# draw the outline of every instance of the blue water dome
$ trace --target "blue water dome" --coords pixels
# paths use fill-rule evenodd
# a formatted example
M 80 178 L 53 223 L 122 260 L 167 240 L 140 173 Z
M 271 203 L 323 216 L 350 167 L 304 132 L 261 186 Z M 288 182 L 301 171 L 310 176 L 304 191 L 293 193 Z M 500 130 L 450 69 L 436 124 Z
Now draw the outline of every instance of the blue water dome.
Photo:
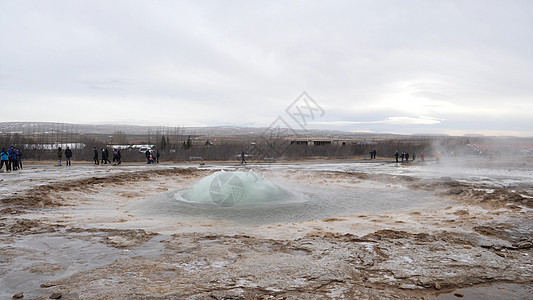
M 299 202 L 303 200 L 287 190 L 275 184 L 252 171 L 244 172 L 239 171 L 233 172 L 218 171 L 202 179 L 190 188 L 180 193 L 176 193 L 175 197 L 179 200 L 196 203 L 216 205 L 226 207 L 253 205 L 261 206 L 286 203 Z

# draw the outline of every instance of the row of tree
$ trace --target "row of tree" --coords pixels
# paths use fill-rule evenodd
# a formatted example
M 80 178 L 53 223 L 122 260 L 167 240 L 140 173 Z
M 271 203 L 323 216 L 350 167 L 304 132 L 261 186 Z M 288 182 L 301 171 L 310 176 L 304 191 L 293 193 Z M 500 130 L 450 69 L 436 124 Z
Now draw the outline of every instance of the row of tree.
M 423 151 L 430 155 L 434 152 L 465 148 L 465 139 L 453 138 L 436 138 L 428 137 L 379 139 L 355 140 L 348 140 L 344 142 L 334 142 L 324 141 L 320 142 L 292 141 L 286 137 L 254 137 L 250 136 L 237 138 L 205 137 L 191 135 L 178 131 L 156 131 L 138 135 L 125 133 L 120 131 L 115 132 L 111 135 L 99 134 L 83 134 L 66 131 L 62 133 L 53 132 L 11 133 L 0 134 L 0 147 L 15 145 L 22 149 L 25 160 L 56 160 L 56 150 L 58 146 L 64 148 L 68 145 L 72 149 L 74 160 L 93 161 L 93 146 L 100 150 L 107 147 L 110 151 L 113 146 L 121 146 L 145 144 L 152 145 L 159 150 L 163 161 L 186 161 L 192 158 L 201 158 L 205 160 L 239 160 L 241 152 L 244 151 L 248 160 L 293 159 L 303 159 L 313 157 L 333 159 L 337 158 L 346 159 L 361 156 L 367 156 L 371 150 L 376 150 L 378 157 L 392 157 L 396 150 L 412 153 L 419 153 Z M 137 148 L 123 148 L 121 152 L 123 161 L 145 161 L 144 153 Z

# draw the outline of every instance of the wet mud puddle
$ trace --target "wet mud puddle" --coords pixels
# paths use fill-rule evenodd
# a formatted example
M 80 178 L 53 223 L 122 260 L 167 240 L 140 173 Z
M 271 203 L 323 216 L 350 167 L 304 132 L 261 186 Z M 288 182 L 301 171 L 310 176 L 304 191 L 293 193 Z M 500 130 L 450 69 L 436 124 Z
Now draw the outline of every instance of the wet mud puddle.
M 62 232 L 29 235 L 16 238 L 9 244 L 0 244 L 4 258 L 0 262 L 0 299 L 10 299 L 13 294 L 19 291 L 24 291 L 24 298 L 41 297 L 48 294 L 43 288 L 53 287 L 53 283 L 46 283 L 52 280 L 59 280 L 70 277 L 81 272 L 108 265 L 121 258 L 128 258 L 137 256 L 148 257 L 155 257 L 161 255 L 164 244 L 160 242 L 169 237 L 165 235 L 157 235 L 138 247 L 122 248 L 120 244 L 113 244 L 114 235 L 110 234 L 105 237 L 92 234 L 80 233 L 66 235 Z M 13 261 L 9 262 L 9 257 L 14 257 Z

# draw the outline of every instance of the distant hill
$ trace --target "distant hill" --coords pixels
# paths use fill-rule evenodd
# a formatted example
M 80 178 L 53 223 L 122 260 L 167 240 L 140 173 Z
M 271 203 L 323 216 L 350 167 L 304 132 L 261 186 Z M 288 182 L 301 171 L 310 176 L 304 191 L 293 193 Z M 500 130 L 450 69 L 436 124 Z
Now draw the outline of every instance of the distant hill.
M 0 122 L 0 134 L 25 133 L 23 134 L 36 133 L 70 133 L 89 135 L 113 135 L 119 132 L 128 135 L 150 135 L 157 134 L 202 136 L 213 137 L 256 137 L 271 133 L 266 127 L 248 127 L 226 126 L 198 127 L 180 127 L 158 126 L 129 125 L 121 124 L 79 124 L 44 122 Z M 332 130 L 327 130 L 311 129 L 307 130 L 297 129 L 294 130 L 282 129 L 278 131 L 274 131 L 276 136 L 299 136 L 303 138 L 355 139 L 455 139 L 460 138 L 483 139 L 494 139 L 499 140 L 504 139 L 529 140 L 532 138 L 506 137 L 492 137 L 480 135 L 470 134 L 462 136 L 451 136 L 443 134 L 417 133 L 419 134 L 406 135 L 385 133 L 351 132 Z
M 177 130 L 180 134 L 187 135 L 214 136 L 259 136 L 264 134 L 268 131 L 266 127 L 248 127 L 226 126 L 200 127 L 179 127 L 157 126 L 128 125 L 114 124 L 77 124 L 63 123 L 41 122 L 0 122 L 0 133 L 21 133 L 44 132 L 63 132 L 67 131 L 82 134 L 112 134 L 118 132 L 130 135 L 137 135 L 152 134 L 159 130 L 160 133 L 171 132 L 173 135 Z M 329 130 L 319 130 L 315 129 L 307 130 L 300 130 L 282 130 L 276 133 L 282 136 L 285 135 L 298 135 L 320 137 L 338 138 L 359 137 L 376 137 L 393 136 L 389 134 L 383 134 L 348 132 Z

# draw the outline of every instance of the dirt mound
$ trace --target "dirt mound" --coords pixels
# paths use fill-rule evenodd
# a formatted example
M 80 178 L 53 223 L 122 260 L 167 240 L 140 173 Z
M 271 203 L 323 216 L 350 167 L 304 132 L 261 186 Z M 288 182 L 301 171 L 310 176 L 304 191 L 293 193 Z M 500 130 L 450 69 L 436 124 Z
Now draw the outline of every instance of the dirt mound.
M 528 196 L 526 191 L 518 192 L 508 188 L 492 188 L 472 186 L 470 187 L 455 187 L 439 193 L 441 196 L 449 196 L 454 199 L 488 208 L 500 208 L 521 209 L 516 205 L 521 205 L 529 208 L 533 208 L 533 198 L 525 197 L 523 195 Z
M 52 225 L 43 223 L 36 220 L 20 218 L 18 219 L 2 219 L 0 222 L 0 234 L 25 235 L 30 234 L 51 233 L 55 232 L 65 226 L 61 225 L 55 224 Z
M 109 246 L 116 248 L 126 248 L 135 247 L 141 245 L 145 243 L 158 234 L 154 233 L 149 233 L 144 230 L 140 229 L 129 229 L 125 230 L 113 229 L 106 229 L 92 228 L 88 229 L 78 228 L 69 228 L 65 231 L 68 233 L 89 233 L 93 235 L 97 236 L 101 238 L 101 242 Z
M 429 179 L 419 180 L 409 185 L 409 188 L 413 189 L 430 190 L 438 190 L 449 189 L 455 191 L 459 191 L 463 188 L 468 187 L 468 185 L 464 183 L 455 180 L 450 177 L 442 177 L 437 179 Z

